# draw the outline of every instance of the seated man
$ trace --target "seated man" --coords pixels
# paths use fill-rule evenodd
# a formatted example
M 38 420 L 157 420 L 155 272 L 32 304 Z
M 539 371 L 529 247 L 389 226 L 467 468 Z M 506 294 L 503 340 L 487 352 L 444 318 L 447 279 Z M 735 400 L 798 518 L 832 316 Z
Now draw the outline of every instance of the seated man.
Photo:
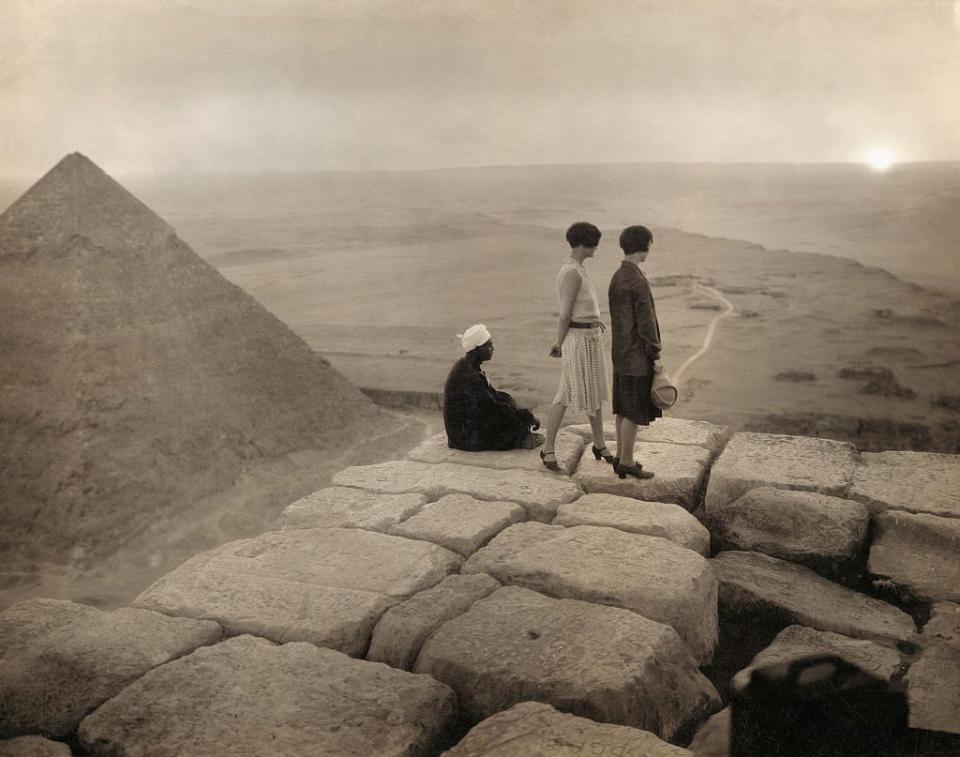
M 509 394 L 493 390 L 480 367 L 481 363 L 491 359 L 494 349 L 491 335 L 483 324 L 470 326 L 460 337 L 465 354 L 451 369 L 444 388 L 444 421 L 449 447 L 468 451 L 501 450 L 537 447 L 545 441 L 543 435 L 531 433 L 531 428 L 538 429 L 540 422 L 529 410 L 519 408 Z

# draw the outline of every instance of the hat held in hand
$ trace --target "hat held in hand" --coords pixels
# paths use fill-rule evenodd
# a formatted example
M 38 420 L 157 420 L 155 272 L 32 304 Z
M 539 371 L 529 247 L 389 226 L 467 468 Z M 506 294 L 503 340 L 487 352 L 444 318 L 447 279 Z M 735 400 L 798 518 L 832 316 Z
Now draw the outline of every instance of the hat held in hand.
M 652 402 L 658 409 L 665 410 L 672 408 L 677 402 L 679 397 L 679 393 L 678 389 L 664 369 L 654 373 L 650 396 Z

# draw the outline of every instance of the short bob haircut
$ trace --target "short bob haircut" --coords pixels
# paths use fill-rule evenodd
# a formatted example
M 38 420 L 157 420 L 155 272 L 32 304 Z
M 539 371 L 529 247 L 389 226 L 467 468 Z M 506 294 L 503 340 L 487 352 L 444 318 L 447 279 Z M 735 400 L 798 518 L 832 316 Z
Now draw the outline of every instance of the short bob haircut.
M 647 228 L 641 225 L 634 225 L 624 229 L 620 235 L 619 244 L 625 256 L 633 253 L 648 251 L 650 245 L 653 240 L 653 235 Z
M 595 225 L 585 222 L 577 222 L 570 226 L 566 233 L 566 239 L 572 249 L 581 246 L 588 248 L 593 248 L 597 247 L 601 238 L 601 232 Z

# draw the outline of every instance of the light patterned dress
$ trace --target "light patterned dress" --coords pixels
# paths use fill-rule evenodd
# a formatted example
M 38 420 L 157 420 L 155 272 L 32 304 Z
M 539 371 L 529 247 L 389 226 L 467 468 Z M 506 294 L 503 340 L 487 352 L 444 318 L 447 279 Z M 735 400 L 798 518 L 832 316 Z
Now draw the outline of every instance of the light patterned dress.
M 605 358 L 601 328 L 569 329 L 561 347 L 561 373 L 558 391 L 554 399 L 554 404 L 561 404 L 576 412 L 582 411 L 589 415 L 595 415 L 609 397 Z M 584 266 L 571 258 L 562 265 L 556 280 L 559 302 L 562 308 L 566 286 L 572 285 L 567 276 L 572 269 L 577 276 L 569 278 L 580 281 L 571 316 L 572 321 L 598 321 L 600 316 L 596 291 Z

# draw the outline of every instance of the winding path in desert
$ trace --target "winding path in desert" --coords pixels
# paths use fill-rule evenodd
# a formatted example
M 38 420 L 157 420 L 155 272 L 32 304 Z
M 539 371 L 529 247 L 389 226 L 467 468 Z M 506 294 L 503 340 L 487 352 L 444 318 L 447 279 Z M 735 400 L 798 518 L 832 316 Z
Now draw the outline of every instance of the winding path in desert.
M 693 363 L 709 351 L 711 347 L 717 325 L 721 320 L 731 315 L 735 309 L 733 304 L 717 289 L 700 284 L 695 284 L 695 289 L 704 292 L 725 306 L 725 310 L 712 319 L 707 329 L 702 347 L 684 362 L 673 377 L 675 384 L 679 386 L 686 371 Z

